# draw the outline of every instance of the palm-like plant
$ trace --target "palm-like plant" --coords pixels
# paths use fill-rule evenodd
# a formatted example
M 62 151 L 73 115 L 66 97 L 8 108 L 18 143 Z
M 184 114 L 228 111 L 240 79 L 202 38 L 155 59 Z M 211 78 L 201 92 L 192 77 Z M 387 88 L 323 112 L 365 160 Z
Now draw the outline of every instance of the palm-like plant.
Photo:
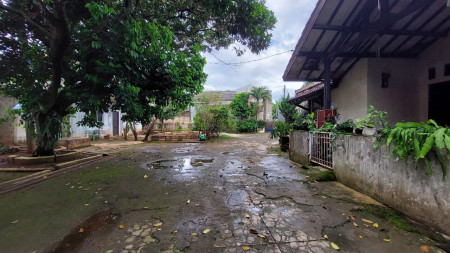
M 263 102 L 263 108 L 264 112 L 263 119 L 266 120 L 266 101 L 271 99 L 271 94 L 270 90 L 267 89 L 267 87 L 262 86 L 260 87 L 253 87 L 250 93 L 252 97 L 253 97 L 257 100 L 258 110 L 259 112 L 259 108 L 260 106 L 259 101 L 262 100 Z M 256 118 L 258 121 L 258 113 L 257 111 Z

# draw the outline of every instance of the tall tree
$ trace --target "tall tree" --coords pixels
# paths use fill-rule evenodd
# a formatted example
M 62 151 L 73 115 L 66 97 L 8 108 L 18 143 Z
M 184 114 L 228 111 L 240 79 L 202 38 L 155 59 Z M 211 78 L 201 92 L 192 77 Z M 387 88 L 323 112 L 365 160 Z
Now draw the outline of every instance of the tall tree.
M 256 113 L 256 118 L 258 121 L 258 114 L 260 106 L 260 102 L 262 99 L 263 105 L 263 114 L 264 112 L 263 119 L 266 120 L 267 120 L 266 115 L 266 101 L 270 101 L 271 99 L 271 94 L 270 90 L 267 89 L 267 87 L 262 86 L 260 87 L 252 87 L 250 95 L 253 97 L 257 100 L 258 110 L 257 115 Z
M 249 102 L 250 94 L 245 92 L 235 95 L 235 96 L 230 104 L 230 106 L 232 110 L 232 114 L 236 117 L 237 117 L 241 120 L 245 120 L 256 115 L 257 111 L 257 104 L 253 102 Z
M 112 1 L 90 0 L 8 0 L 0 2 L 0 68 L 2 74 L 0 91 L 6 95 L 17 98 L 22 105 L 23 112 L 35 127 L 37 135 L 37 148 L 34 155 L 51 155 L 61 129 L 61 118 L 70 113 L 73 104 L 87 115 L 81 123 L 93 126 L 101 126 L 95 119 L 95 111 L 105 112 L 110 109 L 121 110 L 132 121 L 146 123 L 152 116 L 151 103 L 165 105 L 175 90 L 181 93 L 189 90 L 198 94 L 206 77 L 203 71 L 204 60 L 199 51 L 228 47 L 236 42 L 249 48 L 251 52 L 257 53 L 269 46 L 271 36 L 270 32 L 276 21 L 272 12 L 267 9 L 263 0 L 243 0 L 239 1 L 219 0 L 215 1 L 167 0 L 134 1 L 124 0 Z M 236 47 L 238 55 L 243 53 L 243 49 Z

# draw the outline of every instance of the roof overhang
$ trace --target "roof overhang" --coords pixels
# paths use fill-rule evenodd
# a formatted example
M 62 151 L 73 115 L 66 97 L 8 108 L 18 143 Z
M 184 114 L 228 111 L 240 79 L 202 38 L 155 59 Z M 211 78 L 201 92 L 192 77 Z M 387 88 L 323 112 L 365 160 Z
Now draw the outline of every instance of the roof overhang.
M 297 44 L 283 76 L 284 81 L 320 81 L 324 79 L 324 57 L 329 57 L 331 64 L 331 77 L 337 84 L 359 59 L 372 57 L 383 58 L 415 58 L 426 48 L 440 38 L 448 35 L 450 30 L 450 8 L 445 0 L 319 0 Z

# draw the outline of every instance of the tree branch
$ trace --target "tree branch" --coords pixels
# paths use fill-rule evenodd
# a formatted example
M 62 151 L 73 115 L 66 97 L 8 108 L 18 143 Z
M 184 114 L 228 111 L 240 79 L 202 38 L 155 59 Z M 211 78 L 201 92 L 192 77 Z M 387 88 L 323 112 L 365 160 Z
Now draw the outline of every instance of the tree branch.
M 0 3 L 0 9 L 2 9 L 16 14 L 23 17 L 23 19 L 27 21 L 30 24 L 34 26 L 43 33 L 50 38 L 52 37 L 51 33 L 48 31 L 46 29 L 36 22 L 30 17 L 23 12 L 24 11 L 13 9 L 15 8 L 11 8 Z

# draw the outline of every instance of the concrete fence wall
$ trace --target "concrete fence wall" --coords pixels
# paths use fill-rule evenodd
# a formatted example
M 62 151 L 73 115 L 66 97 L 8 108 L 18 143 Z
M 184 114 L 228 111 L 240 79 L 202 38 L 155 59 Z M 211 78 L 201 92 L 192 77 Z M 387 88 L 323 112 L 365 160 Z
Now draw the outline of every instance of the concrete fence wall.
M 301 164 L 305 164 L 309 163 L 309 158 L 308 154 L 309 144 L 308 140 L 309 136 L 309 132 L 303 131 L 293 131 L 290 133 L 289 154 L 290 160 Z
M 333 152 L 333 167 L 338 181 L 348 186 L 366 194 L 400 212 L 410 217 L 444 233 L 450 236 L 450 189 L 450 174 L 445 180 L 440 166 L 436 160 L 432 158 L 432 175 L 425 175 L 425 162 L 415 162 L 413 158 L 398 161 L 394 158 L 389 158 L 390 151 L 384 146 L 377 148 L 373 147 L 375 141 L 374 137 L 338 135 Z M 290 152 L 291 161 L 303 161 L 307 157 L 308 149 L 306 144 L 308 137 L 307 133 L 301 132 L 292 132 L 289 144 L 295 149 Z M 450 162 L 447 158 L 447 169 L 450 173 Z

